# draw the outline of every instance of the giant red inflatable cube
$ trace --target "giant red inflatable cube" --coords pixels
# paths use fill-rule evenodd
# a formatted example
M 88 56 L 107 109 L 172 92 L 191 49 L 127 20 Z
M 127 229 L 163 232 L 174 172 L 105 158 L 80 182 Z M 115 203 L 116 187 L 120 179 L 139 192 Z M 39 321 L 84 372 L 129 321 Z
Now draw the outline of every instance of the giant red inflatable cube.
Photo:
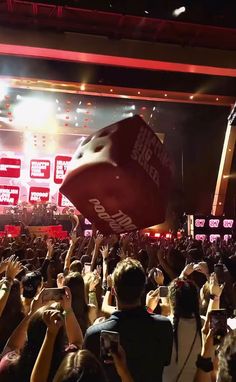
M 103 233 L 119 233 L 132 231 L 164 222 L 171 181 L 172 166 L 164 147 L 150 127 L 138 115 L 130 118 L 120 121 L 102 129 L 90 136 L 80 145 L 71 162 L 60 190 L 81 212 L 87 218 Z

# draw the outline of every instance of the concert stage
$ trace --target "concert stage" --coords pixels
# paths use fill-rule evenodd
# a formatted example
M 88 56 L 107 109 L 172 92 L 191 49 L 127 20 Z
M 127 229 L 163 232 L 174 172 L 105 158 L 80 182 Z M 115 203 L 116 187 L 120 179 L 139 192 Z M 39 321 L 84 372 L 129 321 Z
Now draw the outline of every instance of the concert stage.
M 27 229 L 31 236 L 35 235 L 37 237 L 43 237 L 46 235 L 52 238 L 58 238 L 63 239 L 68 237 L 68 231 L 64 230 L 62 225 L 54 225 L 50 226 L 28 226 Z M 4 236 L 12 237 L 16 237 L 20 235 L 21 233 L 21 226 L 17 225 L 5 225 L 3 231 L 0 231 L 0 237 L 6 237 Z

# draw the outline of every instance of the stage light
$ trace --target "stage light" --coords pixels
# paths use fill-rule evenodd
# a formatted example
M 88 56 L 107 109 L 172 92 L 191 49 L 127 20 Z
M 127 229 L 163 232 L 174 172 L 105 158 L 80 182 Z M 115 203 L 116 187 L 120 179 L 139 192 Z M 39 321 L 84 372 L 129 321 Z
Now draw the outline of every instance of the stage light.
M 76 111 L 77 113 L 81 113 L 85 114 L 86 113 L 86 109 L 81 108 L 77 108 Z
M 185 6 L 181 6 L 183 7 L 180 7 L 174 10 L 172 14 L 174 17 L 178 17 L 179 16 L 186 11 L 186 7 Z
M 80 89 L 81 91 L 85 91 L 85 84 L 81 84 Z
M 22 98 L 22 96 L 18 94 L 16 97 L 17 100 L 21 100 Z
M 131 112 L 129 113 L 123 113 L 123 117 L 126 118 L 134 117 L 132 116 L 135 115 Z
M 131 107 L 131 110 L 135 110 L 136 108 L 135 104 L 134 106 L 133 104 Z
M 151 235 L 149 234 L 151 233 L 147 232 L 146 231 L 145 236 L 149 236 L 148 237 Z
M 217 96 L 216 101 L 219 101 L 219 98 Z
M 145 14 L 149 14 L 149 11 L 145 10 L 144 12 Z
M 42 131 L 44 130 L 48 131 L 50 128 L 50 132 L 55 132 L 57 126 L 56 121 L 56 117 L 54 105 L 52 102 L 36 98 L 25 98 L 22 102 L 15 106 L 13 113 L 16 125 L 24 128 L 28 127 L 29 130 L 38 130 Z
M 113 92 L 113 89 L 110 89 L 110 92 Z
M 192 100 L 194 97 L 192 94 L 189 98 Z
M 138 91 L 138 95 L 142 94 L 140 93 L 142 92 Z
M 168 96 L 165 92 L 164 96 L 167 97 Z
M 155 109 L 155 105 L 153 108 L 153 111 L 155 111 L 156 107 Z
M 154 237 L 159 238 L 161 237 L 161 234 L 159 233 L 155 233 Z
M 165 237 L 166 235 L 166 239 L 171 239 L 172 235 L 171 233 L 166 233 Z
M 8 89 L 7 85 L 5 81 L 0 81 L 0 101 L 3 101 L 6 95 Z

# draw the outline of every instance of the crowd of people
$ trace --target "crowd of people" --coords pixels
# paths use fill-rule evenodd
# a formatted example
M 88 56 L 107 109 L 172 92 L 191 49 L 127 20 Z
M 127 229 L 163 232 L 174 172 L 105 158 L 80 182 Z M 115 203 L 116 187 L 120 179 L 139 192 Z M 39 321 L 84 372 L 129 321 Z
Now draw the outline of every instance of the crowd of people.
M 0 239 L 0 382 L 143 382 L 236 382 L 236 323 L 235 313 L 236 305 L 236 241 L 199 242 L 190 237 L 155 240 L 137 233 L 105 237 L 94 229 L 91 237 L 77 236 L 73 232 L 70 238 L 64 240 L 32 237 L 24 235 L 14 238 L 5 237 Z M 228 320 L 225 327 L 224 317 Z

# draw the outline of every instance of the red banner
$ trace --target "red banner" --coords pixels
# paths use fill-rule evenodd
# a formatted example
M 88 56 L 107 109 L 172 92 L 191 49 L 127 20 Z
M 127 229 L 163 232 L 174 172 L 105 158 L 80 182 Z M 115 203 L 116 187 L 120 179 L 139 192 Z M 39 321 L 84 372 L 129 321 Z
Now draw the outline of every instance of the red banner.
M 57 184 L 61 184 L 64 178 L 65 174 L 67 170 L 68 165 L 72 158 L 73 157 L 60 155 L 55 157 L 54 176 L 54 182 Z
M 73 207 L 73 205 L 64 195 L 59 192 L 58 195 L 58 205 L 61 207 Z
M 17 205 L 19 198 L 19 187 L 17 186 L 10 186 L 0 185 L 0 205 L 10 206 L 13 205 Z
M 2 157 L 4 158 L 0 158 L 0 177 L 6 177 L 15 178 L 19 178 L 20 176 L 21 164 L 21 160 L 17 158 L 10 158 Z
M 34 159 L 30 161 L 30 177 L 34 179 L 49 179 L 50 177 L 50 160 L 46 160 Z
M 32 187 L 30 188 L 29 197 L 29 202 L 33 204 L 40 202 L 45 202 L 49 201 L 49 198 L 50 192 L 49 188 L 43 187 Z

